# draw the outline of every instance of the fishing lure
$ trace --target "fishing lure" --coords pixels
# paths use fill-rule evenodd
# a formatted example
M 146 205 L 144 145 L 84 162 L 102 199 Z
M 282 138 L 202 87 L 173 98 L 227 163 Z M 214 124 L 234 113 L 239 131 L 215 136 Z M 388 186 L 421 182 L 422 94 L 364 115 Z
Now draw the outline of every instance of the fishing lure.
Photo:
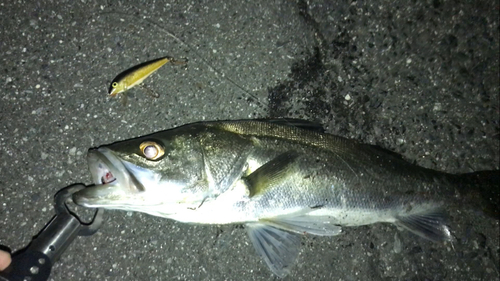
M 176 64 L 184 64 L 188 61 L 179 61 L 174 59 L 170 57 L 163 57 L 157 59 L 142 63 L 131 68 L 121 73 L 113 79 L 108 91 L 109 96 L 113 97 L 130 89 L 136 86 L 141 84 L 145 79 L 156 71 L 164 65 L 169 62 Z M 156 94 L 153 96 L 158 97 L 158 95 Z

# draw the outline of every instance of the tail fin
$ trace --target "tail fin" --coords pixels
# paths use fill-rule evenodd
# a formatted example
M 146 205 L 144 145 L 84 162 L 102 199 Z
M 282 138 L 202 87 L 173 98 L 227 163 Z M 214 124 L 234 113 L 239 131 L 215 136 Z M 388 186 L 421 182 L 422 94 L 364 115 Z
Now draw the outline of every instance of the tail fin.
M 483 211 L 484 214 L 498 220 L 500 215 L 500 205 L 498 202 L 500 198 L 500 170 L 495 170 L 493 171 L 482 171 L 458 175 L 454 179 L 459 187 L 459 191 L 462 196 L 467 202 L 468 204 L 472 204 L 473 208 Z

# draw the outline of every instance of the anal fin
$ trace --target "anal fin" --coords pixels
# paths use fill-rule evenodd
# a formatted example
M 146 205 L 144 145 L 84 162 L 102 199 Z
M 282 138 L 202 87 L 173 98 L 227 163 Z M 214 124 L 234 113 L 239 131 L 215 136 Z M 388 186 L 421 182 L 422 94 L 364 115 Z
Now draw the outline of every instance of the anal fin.
M 396 216 L 396 220 L 395 224 L 419 236 L 435 242 L 450 240 L 451 238 L 451 234 L 446 224 L 446 214 L 441 208 L 431 208 L 429 209 L 423 209 L 414 211 L 410 213 Z
M 328 216 L 311 216 L 304 214 L 305 215 L 279 217 L 263 220 L 268 224 L 276 227 L 282 229 L 292 232 L 300 234 L 304 234 L 306 233 L 321 236 L 334 236 L 340 234 L 342 230 L 341 226 L 336 225 L 334 220 Z

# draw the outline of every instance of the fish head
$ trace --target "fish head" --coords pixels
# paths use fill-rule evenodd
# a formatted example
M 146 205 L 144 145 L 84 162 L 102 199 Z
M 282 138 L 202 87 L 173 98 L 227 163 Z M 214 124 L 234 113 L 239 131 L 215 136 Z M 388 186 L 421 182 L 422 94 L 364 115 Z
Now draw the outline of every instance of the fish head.
M 203 158 L 198 142 L 187 134 L 176 134 L 172 130 L 160 132 L 149 136 L 136 139 L 124 141 L 94 149 L 90 149 L 88 153 L 88 163 L 94 185 L 73 194 L 73 200 L 76 204 L 86 207 L 114 209 L 143 212 L 159 216 L 166 217 L 200 205 L 206 197 L 208 192 L 208 185 L 204 171 Z

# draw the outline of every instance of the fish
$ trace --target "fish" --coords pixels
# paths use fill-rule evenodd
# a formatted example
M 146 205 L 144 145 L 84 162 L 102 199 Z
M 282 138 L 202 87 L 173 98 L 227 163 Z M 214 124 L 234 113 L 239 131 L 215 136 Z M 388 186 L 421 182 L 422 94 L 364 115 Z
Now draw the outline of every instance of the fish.
M 398 154 L 381 148 L 325 133 L 322 127 L 313 122 L 291 119 L 272 120 L 242 120 L 197 122 L 133 139 L 118 142 L 88 150 L 88 163 L 94 184 L 74 194 L 72 199 L 79 206 L 141 212 L 186 223 L 203 224 L 243 224 L 256 251 L 275 275 L 283 277 L 290 273 L 300 251 L 301 235 L 306 234 L 324 236 L 340 235 L 342 228 L 388 222 L 434 242 L 451 241 L 453 237 L 448 223 L 447 208 L 453 205 L 461 209 L 471 190 L 479 190 L 474 198 L 484 198 L 484 203 L 497 208 L 490 213 L 498 218 L 498 171 L 487 171 L 456 175 L 417 166 L 406 161 Z
M 145 79 L 155 72 L 164 65 L 169 62 L 176 64 L 183 64 L 187 63 L 187 60 L 184 61 L 180 60 L 176 60 L 171 57 L 164 57 L 145 62 L 135 66 L 121 73 L 114 78 L 110 85 L 108 92 L 109 96 L 112 97 L 116 96 L 136 86 L 141 84 Z M 157 98 L 157 93 L 153 95 Z

